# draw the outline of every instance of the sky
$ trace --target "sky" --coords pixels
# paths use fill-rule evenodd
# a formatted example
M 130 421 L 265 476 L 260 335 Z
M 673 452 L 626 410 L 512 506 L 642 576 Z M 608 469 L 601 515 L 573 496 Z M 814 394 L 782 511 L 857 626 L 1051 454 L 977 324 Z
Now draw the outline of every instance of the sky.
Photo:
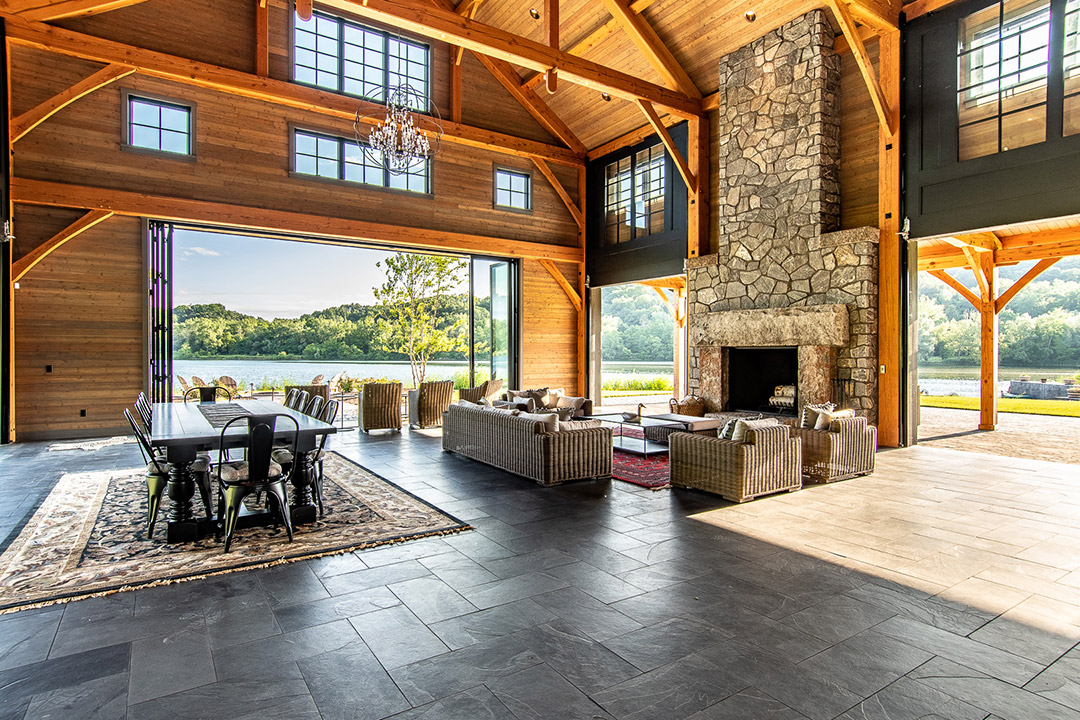
M 173 237 L 173 305 L 220 303 L 230 310 L 268 319 L 279 317 L 295 318 L 305 313 L 349 303 L 374 304 L 373 288 L 384 281 L 384 272 L 376 263 L 393 253 L 385 251 L 209 232 L 177 228 Z

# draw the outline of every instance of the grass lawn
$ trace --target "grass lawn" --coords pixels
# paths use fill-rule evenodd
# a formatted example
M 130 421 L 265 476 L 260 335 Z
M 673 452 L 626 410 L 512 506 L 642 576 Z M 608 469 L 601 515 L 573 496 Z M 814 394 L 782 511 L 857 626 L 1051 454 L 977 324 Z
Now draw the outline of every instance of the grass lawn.
M 1005 412 L 1073 417 L 1080 417 L 1080 401 L 1003 398 L 998 398 L 998 412 Z M 942 396 L 922 395 L 920 401 L 921 406 L 971 410 L 979 410 L 980 399 L 976 397 Z
M 625 397 L 648 396 L 663 396 L 672 397 L 672 390 L 610 390 L 604 389 L 602 392 L 602 397 Z

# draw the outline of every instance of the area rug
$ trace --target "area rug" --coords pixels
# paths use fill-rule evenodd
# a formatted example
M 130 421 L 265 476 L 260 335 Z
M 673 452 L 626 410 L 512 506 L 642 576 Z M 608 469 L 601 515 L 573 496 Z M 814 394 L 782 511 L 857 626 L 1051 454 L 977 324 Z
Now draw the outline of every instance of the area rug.
M 145 538 L 145 487 L 142 468 L 64 475 L 0 559 L 0 613 L 58 602 L 254 567 L 260 567 L 429 536 L 458 532 L 472 528 L 363 467 L 333 452 L 325 457 L 324 500 L 326 515 L 315 523 L 296 526 L 294 542 L 289 543 L 283 526 L 238 529 L 228 555 L 212 535 L 197 542 L 169 544 L 164 541 L 168 501 L 164 502 L 153 541 Z
M 134 437 L 130 436 L 117 436 L 96 440 L 80 441 L 68 443 L 55 443 L 49 446 L 48 451 L 67 451 L 76 450 L 95 451 L 107 447 L 131 443 L 134 443 Z
M 612 476 L 617 479 L 655 490 L 670 488 L 669 461 L 667 455 L 654 455 L 646 457 L 619 451 L 613 451 L 613 461 Z

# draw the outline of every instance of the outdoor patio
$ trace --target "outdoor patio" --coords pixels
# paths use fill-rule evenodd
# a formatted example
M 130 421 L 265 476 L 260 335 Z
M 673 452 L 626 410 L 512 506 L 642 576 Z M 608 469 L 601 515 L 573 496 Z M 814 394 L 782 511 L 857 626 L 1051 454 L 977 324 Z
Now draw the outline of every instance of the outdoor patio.
M 681 490 L 654 492 L 619 482 L 580 482 L 549 489 L 440 451 L 438 430 L 335 437 L 334 448 L 476 527 L 472 532 L 88 600 L 0 616 L 0 683 L 6 699 L 0 718 L 122 716 L 134 719 L 193 716 L 209 706 L 221 717 L 478 718 L 903 718 L 1080 718 L 1076 644 L 1080 639 L 1080 565 L 1074 549 L 1080 525 L 1076 466 L 919 447 L 880 453 L 875 475 L 734 506 L 708 494 Z M 63 472 L 137 466 L 134 444 L 89 451 L 49 452 L 45 443 L 0 447 L 0 488 L 23 501 L 6 505 L 2 534 L 17 526 Z

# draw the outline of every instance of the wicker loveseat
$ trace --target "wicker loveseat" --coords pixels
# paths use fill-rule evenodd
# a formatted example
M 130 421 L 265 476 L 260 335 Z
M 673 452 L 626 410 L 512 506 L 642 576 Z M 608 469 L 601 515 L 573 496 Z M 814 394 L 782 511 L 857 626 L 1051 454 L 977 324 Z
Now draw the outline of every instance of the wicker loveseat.
M 803 473 L 805 482 L 824 483 L 847 479 L 872 473 L 874 469 L 877 444 L 877 428 L 869 424 L 866 417 L 836 418 L 825 431 L 806 428 L 792 428 L 792 434 L 802 439 Z
M 569 480 L 610 477 L 612 469 L 612 429 L 596 427 L 548 432 L 543 422 L 480 406 L 451 405 L 443 417 L 442 450 L 459 454 L 531 479 L 544 486 L 556 485 Z
M 801 443 L 800 438 L 791 436 L 791 428 L 784 425 L 774 425 L 747 431 L 747 442 L 739 442 L 701 435 L 677 432 L 669 436 L 670 481 L 672 486 L 695 488 L 719 494 L 732 502 L 743 502 L 758 496 L 781 491 L 792 491 L 802 488 Z

